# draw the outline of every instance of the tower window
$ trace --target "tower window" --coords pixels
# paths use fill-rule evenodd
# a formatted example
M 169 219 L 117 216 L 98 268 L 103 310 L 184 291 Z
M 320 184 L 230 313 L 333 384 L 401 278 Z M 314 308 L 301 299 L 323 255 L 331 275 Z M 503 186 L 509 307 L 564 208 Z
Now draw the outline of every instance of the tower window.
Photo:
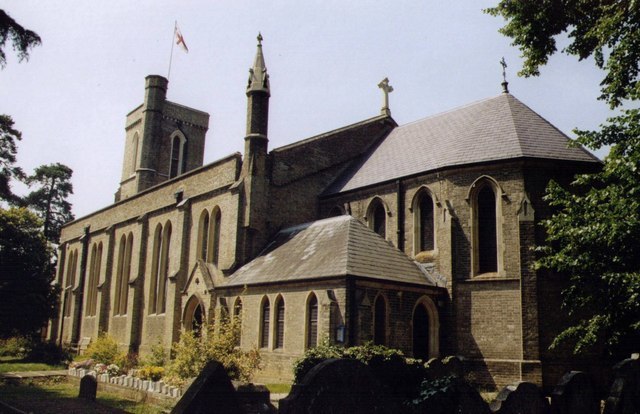
M 173 178 L 179 175 L 184 173 L 186 170 L 186 161 L 187 157 L 186 150 L 186 145 L 187 141 L 185 137 L 180 132 L 176 132 L 172 137 L 171 142 L 171 158 L 170 165 L 169 178 Z

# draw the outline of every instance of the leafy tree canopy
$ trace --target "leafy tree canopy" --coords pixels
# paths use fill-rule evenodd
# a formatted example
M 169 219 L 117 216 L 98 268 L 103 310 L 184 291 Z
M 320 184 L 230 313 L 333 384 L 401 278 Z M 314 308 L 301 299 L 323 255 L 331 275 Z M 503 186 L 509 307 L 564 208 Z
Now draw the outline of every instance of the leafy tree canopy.
M 7 40 L 10 40 L 14 51 L 16 51 L 20 62 L 21 61 L 29 58 L 29 49 L 41 44 L 41 38 L 33 31 L 26 29 L 9 16 L 5 11 L 0 9 L 0 67 L 3 68 L 6 64 L 6 55 L 4 50 Z
M 24 200 L 25 204 L 34 210 L 43 221 L 45 237 L 54 244 L 58 242 L 62 225 L 74 218 L 71 209 L 71 205 L 67 200 L 68 196 L 73 193 L 73 187 L 70 180 L 73 172 L 70 168 L 63 164 L 59 163 L 39 166 L 34 172 L 34 174 L 28 177 L 27 182 L 30 186 L 35 185 L 39 187 L 27 195 Z
M 53 279 L 53 269 L 50 262 L 51 255 L 46 239 L 42 236 L 41 222 L 36 215 L 24 208 L 11 208 L 7 210 L 0 208 L 0 279 L 0 338 L 5 338 L 16 334 L 29 335 L 34 333 L 46 323 L 48 319 L 54 316 L 57 293 L 51 283 Z
M 10 181 L 15 178 L 21 180 L 26 178 L 21 168 L 15 165 L 16 161 L 16 156 L 17 150 L 16 141 L 21 140 L 21 132 L 13 128 L 14 123 L 12 118 L 7 115 L 0 115 L 0 199 L 11 203 L 16 199 L 11 190 L 11 185 Z
M 640 344 L 640 110 L 633 108 L 622 111 L 603 125 L 599 131 L 575 131 L 578 135 L 577 142 L 593 149 L 612 146 L 600 172 L 578 177 L 570 189 L 564 189 L 552 181 L 548 187 L 546 200 L 557 211 L 543 223 L 547 231 L 547 245 L 539 248 L 542 255 L 536 266 L 554 270 L 570 278 L 569 287 L 563 291 L 563 305 L 576 320 L 555 339 L 554 346 L 566 341 L 573 343 L 575 353 L 600 351 L 625 357 Z M 640 100 L 639 64 L 640 60 L 640 5 L 636 2 L 589 0 L 501 0 L 496 7 L 485 10 L 490 14 L 504 17 L 507 21 L 501 32 L 512 39 L 514 45 L 519 47 L 525 59 L 521 76 L 535 76 L 551 55 L 557 51 L 556 40 L 562 34 L 568 35 L 569 45 L 562 51 L 581 60 L 593 56 L 596 66 L 604 70 L 605 76 L 601 83 L 602 99 L 606 100 L 612 109 Z
M 565 32 L 571 43 L 561 51 L 576 56 L 581 60 L 593 56 L 597 66 L 605 71 L 605 76 L 601 83 L 602 89 L 601 99 L 605 99 L 612 108 L 621 105 L 623 100 L 640 98 L 639 62 L 640 58 L 640 4 L 634 1 L 571 0 L 501 0 L 496 7 L 487 9 L 488 13 L 506 18 L 507 24 L 499 31 L 513 40 L 513 45 L 520 49 L 525 60 L 521 75 L 526 76 L 539 75 L 539 68 L 548 62 L 548 58 L 557 51 L 557 37 Z

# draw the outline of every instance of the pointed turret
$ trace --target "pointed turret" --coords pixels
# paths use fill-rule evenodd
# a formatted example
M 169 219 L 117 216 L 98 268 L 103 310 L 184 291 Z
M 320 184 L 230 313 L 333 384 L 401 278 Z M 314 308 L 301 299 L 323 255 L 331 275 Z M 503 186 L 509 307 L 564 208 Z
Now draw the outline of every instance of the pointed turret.
M 258 42 L 256 55 L 254 61 L 253 67 L 248 70 L 250 74 L 246 92 L 247 96 L 247 118 L 244 155 L 241 175 L 242 177 L 245 203 L 244 208 L 244 217 L 243 250 L 239 257 L 243 263 L 255 256 L 262 247 L 266 239 L 266 227 L 265 212 L 267 207 L 268 187 L 267 165 L 268 161 L 268 119 L 270 90 L 269 79 L 262 50 L 262 37 L 259 33 L 257 38 Z
M 270 95 L 269 82 L 269 78 L 266 67 L 262 50 L 262 42 L 263 38 L 260 32 L 257 38 L 258 42 L 256 55 L 254 61 L 253 67 L 249 69 L 250 74 L 247 89 L 247 94 L 254 92 L 261 92 Z

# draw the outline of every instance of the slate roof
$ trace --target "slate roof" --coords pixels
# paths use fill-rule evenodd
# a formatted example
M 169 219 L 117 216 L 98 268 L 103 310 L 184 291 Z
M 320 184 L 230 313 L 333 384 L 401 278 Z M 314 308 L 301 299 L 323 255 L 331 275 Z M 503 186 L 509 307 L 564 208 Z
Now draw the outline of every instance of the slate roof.
M 600 162 L 597 158 L 581 147 L 568 147 L 569 138 L 539 115 L 510 94 L 504 94 L 395 128 L 378 146 L 367 153 L 361 161 L 348 170 L 325 191 L 325 195 L 335 194 L 415 174 L 451 167 L 492 161 L 522 158 L 531 158 L 585 162 Z
M 282 230 L 259 256 L 239 269 L 226 280 L 225 287 L 280 282 L 305 281 L 329 277 L 349 275 L 428 286 L 436 285 L 413 261 L 377 234 L 353 217 L 346 215 L 308 223 Z

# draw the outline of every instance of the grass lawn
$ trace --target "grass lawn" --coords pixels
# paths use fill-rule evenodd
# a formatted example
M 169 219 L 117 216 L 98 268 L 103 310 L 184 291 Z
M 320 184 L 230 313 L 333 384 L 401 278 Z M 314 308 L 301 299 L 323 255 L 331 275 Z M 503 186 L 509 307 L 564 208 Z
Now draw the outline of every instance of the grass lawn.
M 78 392 L 78 385 L 67 382 L 65 378 L 36 379 L 15 384 L 10 382 L 0 383 L 0 401 L 4 402 L 27 412 L 61 414 L 79 413 L 98 414 L 118 414 L 123 413 L 146 414 L 157 414 L 170 411 L 170 406 L 163 407 L 124 399 L 119 395 L 99 391 L 95 403 L 77 398 Z
M 43 371 L 52 370 L 62 370 L 66 369 L 66 365 L 52 365 L 41 363 L 29 362 L 19 358 L 13 357 L 8 357 L 0 357 L 0 373 L 9 372 Z

